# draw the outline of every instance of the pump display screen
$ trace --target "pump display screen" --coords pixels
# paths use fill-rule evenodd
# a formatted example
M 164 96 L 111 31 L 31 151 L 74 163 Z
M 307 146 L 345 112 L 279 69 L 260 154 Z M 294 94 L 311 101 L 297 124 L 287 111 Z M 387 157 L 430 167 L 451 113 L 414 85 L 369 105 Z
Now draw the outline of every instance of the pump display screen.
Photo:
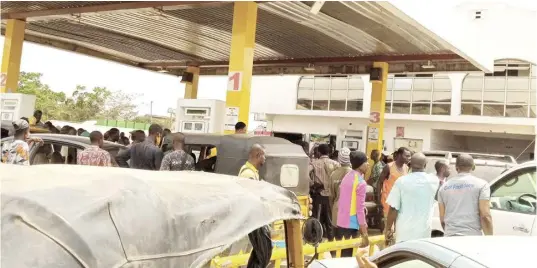
M 194 116 L 198 115 L 199 116 L 207 116 L 209 114 L 209 110 L 207 109 L 196 109 L 189 108 L 185 109 L 185 115 L 190 115 Z
M 3 100 L 2 106 L 2 110 L 15 110 L 17 106 L 18 102 L 18 100 Z

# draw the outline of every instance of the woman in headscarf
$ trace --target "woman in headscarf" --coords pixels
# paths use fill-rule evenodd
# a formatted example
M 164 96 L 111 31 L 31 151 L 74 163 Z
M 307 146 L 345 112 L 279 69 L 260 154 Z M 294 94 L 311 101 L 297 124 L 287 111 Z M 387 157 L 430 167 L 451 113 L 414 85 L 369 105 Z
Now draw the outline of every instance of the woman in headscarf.
M 39 138 L 30 138 L 30 126 L 28 122 L 24 120 L 20 119 L 13 122 L 13 126 L 15 134 L 12 142 L 5 142 L 2 147 L 2 155 L 1 159 L 2 163 L 21 165 L 30 165 L 29 152 L 29 143 L 36 142 L 41 144 L 44 142 Z

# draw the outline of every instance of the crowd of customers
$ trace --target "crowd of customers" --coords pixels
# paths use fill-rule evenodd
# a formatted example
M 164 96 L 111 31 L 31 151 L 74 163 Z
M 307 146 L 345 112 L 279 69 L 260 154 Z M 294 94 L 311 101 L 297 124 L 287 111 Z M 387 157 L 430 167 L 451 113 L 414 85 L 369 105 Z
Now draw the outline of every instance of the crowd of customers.
M 393 155 L 373 149 L 369 158 L 362 152 L 345 148 L 340 149 L 337 155 L 337 161 L 330 159 L 330 148 L 328 144 L 315 145 L 310 152 L 307 144 L 301 144 L 310 157 L 310 194 L 313 204 L 312 213 L 314 217 L 318 218 L 323 228 L 323 233 L 326 239 L 361 238 L 361 247 L 366 247 L 369 243 L 367 210 L 365 205 L 368 185 L 372 188 L 379 211 L 383 215 L 382 224 L 387 246 L 406 241 L 430 237 L 434 202 L 438 200 L 440 220 L 445 229 L 446 236 L 492 234 L 492 223 L 489 210 L 490 190 L 485 181 L 470 174 L 474 166 L 472 157 L 467 154 L 459 155 L 456 162 L 457 175 L 450 179 L 449 163 L 443 159 L 434 163 L 436 174 L 426 173 L 427 157 L 419 152 L 415 153 L 404 147 L 399 148 Z M 342 250 L 341 257 L 352 256 L 352 250 Z

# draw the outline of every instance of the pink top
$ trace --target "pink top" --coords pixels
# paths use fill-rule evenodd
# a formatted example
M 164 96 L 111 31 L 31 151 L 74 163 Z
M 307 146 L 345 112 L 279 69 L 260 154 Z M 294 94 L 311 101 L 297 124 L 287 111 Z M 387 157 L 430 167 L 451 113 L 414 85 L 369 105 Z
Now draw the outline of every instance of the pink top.
M 367 225 L 365 211 L 365 203 L 367 187 L 367 183 L 364 179 L 364 174 L 354 170 L 353 170 L 345 175 L 340 185 L 340 196 L 338 202 L 337 226 L 349 229 L 359 229 L 360 225 Z M 355 206 L 350 205 L 353 199 L 353 192 L 355 192 Z M 355 207 L 355 211 L 353 211 L 353 207 Z

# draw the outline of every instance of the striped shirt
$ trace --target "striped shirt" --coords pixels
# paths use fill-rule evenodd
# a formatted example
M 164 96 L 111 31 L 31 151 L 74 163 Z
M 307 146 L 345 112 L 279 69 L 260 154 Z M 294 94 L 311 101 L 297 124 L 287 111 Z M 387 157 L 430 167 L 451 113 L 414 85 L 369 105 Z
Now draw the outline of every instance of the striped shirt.
M 313 170 L 319 182 L 323 184 L 324 188 L 320 194 L 323 196 L 330 196 L 330 176 L 334 170 L 341 166 L 338 162 L 331 159 L 327 156 L 322 156 L 318 159 L 314 159 L 310 164 L 309 171 Z

